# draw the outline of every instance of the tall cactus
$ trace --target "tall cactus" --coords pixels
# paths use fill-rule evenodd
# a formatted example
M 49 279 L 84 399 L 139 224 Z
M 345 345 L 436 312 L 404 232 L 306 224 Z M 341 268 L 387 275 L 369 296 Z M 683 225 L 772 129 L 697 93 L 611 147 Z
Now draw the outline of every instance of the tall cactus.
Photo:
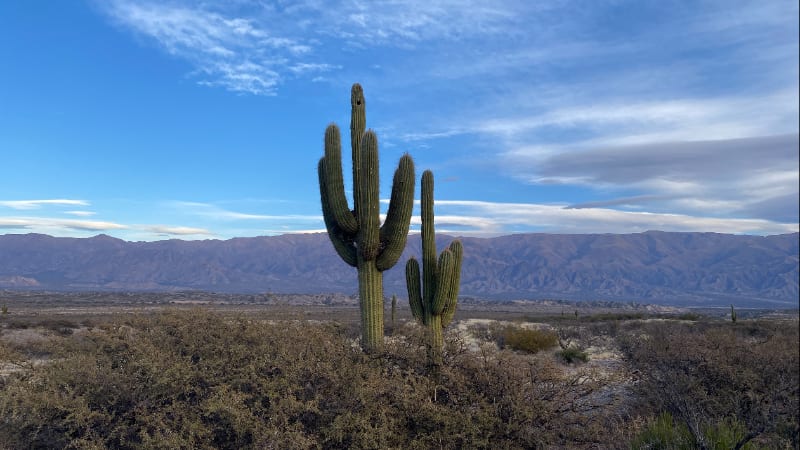
M 372 130 L 365 131 L 365 103 L 362 87 L 356 83 L 351 89 L 351 146 L 352 152 L 354 209 L 350 209 L 345 196 L 342 169 L 341 142 L 339 129 L 334 123 L 328 126 L 325 133 L 324 156 L 319 160 L 318 171 L 323 216 L 329 236 L 336 251 L 347 264 L 357 268 L 358 274 L 362 335 L 362 348 L 368 352 L 382 350 L 384 329 L 383 312 L 383 271 L 395 265 L 405 247 L 413 205 L 415 177 L 413 159 L 407 154 L 402 157 L 394 174 L 390 203 L 384 224 L 380 224 L 379 174 L 377 137 Z
M 422 177 L 421 211 L 422 227 L 421 235 L 423 256 L 423 286 L 421 287 L 419 263 L 413 257 L 408 260 L 406 266 L 406 279 L 410 306 L 414 317 L 428 328 L 428 354 L 432 363 L 436 365 L 440 364 L 443 344 L 443 330 L 450 322 L 454 316 L 459 288 L 463 248 L 460 240 L 455 240 L 442 252 L 437 261 L 434 228 L 433 195 L 434 182 L 432 171 L 426 170 Z

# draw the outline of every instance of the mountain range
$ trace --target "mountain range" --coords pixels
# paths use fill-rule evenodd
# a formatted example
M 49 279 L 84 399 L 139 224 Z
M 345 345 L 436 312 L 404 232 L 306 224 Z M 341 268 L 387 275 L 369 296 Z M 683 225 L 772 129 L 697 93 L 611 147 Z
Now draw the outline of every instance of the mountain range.
M 635 234 L 520 234 L 489 238 L 461 237 L 465 249 L 460 294 L 479 298 L 520 299 L 607 300 L 702 306 L 725 305 L 798 308 L 799 233 L 765 236 L 649 231 Z M 277 236 L 196 241 L 168 240 L 149 242 L 128 242 L 105 235 L 88 238 L 63 238 L 37 234 L 0 234 L 0 289 L 165 291 L 186 290 L 251 293 L 256 292 L 295 293 L 341 292 L 351 294 L 357 291 L 357 271 L 338 259 L 326 234 L 289 234 Z M 421 255 L 420 235 L 411 235 L 401 262 L 385 273 L 385 294 L 405 297 L 404 265 L 407 257 Z M 442 249 L 453 237 L 441 236 L 436 242 Z

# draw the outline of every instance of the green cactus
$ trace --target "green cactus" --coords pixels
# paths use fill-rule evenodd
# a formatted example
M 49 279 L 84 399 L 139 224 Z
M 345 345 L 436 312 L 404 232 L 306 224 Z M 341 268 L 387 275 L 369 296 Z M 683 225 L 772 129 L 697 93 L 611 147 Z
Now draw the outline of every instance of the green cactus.
M 351 140 L 353 175 L 353 191 L 354 209 L 350 210 L 344 190 L 340 135 L 339 128 L 334 124 L 328 125 L 325 135 L 325 155 L 319 160 L 318 171 L 323 216 L 329 236 L 336 251 L 345 262 L 358 270 L 359 293 L 362 331 L 362 348 L 368 352 L 380 351 L 383 346 L 384 325 L 383 320 L 383 281 L 382 272 L 395 265 L 405 247 L 413 205 L 415 177 L 413 159 L 407 154 L 402 157 L 394 174 L 390 203 L 384 224 L 380 225 L 380 214 L 378 148 L 377 138 L 373 130 L 365 131 L 365 104 L 362 87 L 356 83 L 351 89 Z
M 421 210 L 422 228 L 421 232 L 423 269 L 422 290 L 421 285 L 419 263 L 413 257 L 408 260 L 406 266 L 406 279 L 410 306 L 414 317 L 428 329 L 428 356 L 434 365 L 440 364 L 443 344 L 443 330 L 451 321 L 455 313 L 460 281 L 461 264 L 464 248 L 459 240 L 455 240 L 442 252 L 437 261 L 434 227 L 433 196 L 434 181 L 432 171 L 426 170 L 422 177 L 422 193 Z
M 736 323 L 737 321 L 737 315 L 733 305 L 731 303 L 730 307 L 731 311 L 731 319 L 733 323 Z

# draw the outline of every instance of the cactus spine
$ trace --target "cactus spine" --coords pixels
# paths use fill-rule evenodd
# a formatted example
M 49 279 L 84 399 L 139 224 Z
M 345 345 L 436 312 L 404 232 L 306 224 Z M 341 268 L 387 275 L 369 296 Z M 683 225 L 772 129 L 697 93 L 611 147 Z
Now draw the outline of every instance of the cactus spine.
M 421 287 L 419 262 L 413 257 L 408 260 L 406 266 L 406 279 L 410 306 L 414 317 L 428 329 L 428 354 L 431 362 L 435 365 L 440 364 L 443 344 L 443 330 L 450 322 L 454 316 L 459 288 L 463 248 L 460 240 L 455 240 L 442 252 L 437 261 L 434 227 L 433 198 L 434 181 L 432 171 L 426 170 L 422 177 L 421 211 L 422 226 L 421 230 L 423 270 Z
M 334 124 L 328 126 L 325 133 L 324 156 L 319 160 L 318 171 L 323 216 L 329 236 L 337 253 L 348 264 L 357 268 L 358 273 L 362 334 L 362 348 L 369 352 L 381 350 L 383 345 L 383 285 L 382 272 L 395 265 L 405 247 L 413 205 L 415 177 L 413 161 L 407 153 L 402 157 L 394 174 L 390 204 L 384 224 L 380 224 L 378 145 L 375 133 L 371 130 L 365 131 L 365 104 L 362 87 L 356 83 L 351 89 L 351 148 L 352 152 L 354 209 L 350 210 L 344 191 L 342 168 L 341 143 L 339 128 Z

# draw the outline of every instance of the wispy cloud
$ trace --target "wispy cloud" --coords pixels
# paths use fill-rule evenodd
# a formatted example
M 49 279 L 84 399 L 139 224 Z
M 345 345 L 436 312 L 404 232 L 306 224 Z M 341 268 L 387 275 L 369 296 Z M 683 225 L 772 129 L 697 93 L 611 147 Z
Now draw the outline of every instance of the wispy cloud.
M 179 226 L 150 225 L 148 226 L 142 226 L 142 229 L 148 232 L 160 235 L 170 236 L 174 235 L 179 236 L 211 236 L 212 234 L 210 231 L 202 228 Z
M 519 232 L 582 233 L 628 233 L 652 230 L 675 231 L 709 231 L 729 233 L 775 234 L 797 232 L 800 226 L 795 223 L 783 223 L 759 219 L 734 219 L 678 214 L 623 211 L 605 208 L 570 208 L 565 205 L 436 200 L 436 212 L 437 231 L 448 233 L 471 235 L 497 235 Z M 414 223 L 419 224 L 418 218 Z
M 768 212 L 756 205 L 773 205 L 768 209 L 779 214 L 749 216 L 767 218 L 786 217 L 786 211 L 796 210 L 800 180 L 798 153 L 798 134 L 711 141 L 679 141 L 634 145 L 611 145 L 533 154 L 517 153 L 507 155 L 507 163 L 516 175 L 534 183 L 568 183 L 602 188 L 611 191 L 637 191 L 643 193 L 633 199 L 639 204 L 646 202 L 648 207 L 663 211 L 681 211 L 731 217 L 744 213 Z M 606 201 L 592 202 L 588 206 L 628 205 L 627 199 L 612 199 Z
M 453 126 L 446 129 L 400 134 L 399 137 L 409 141 L 444 138 L 462 135 L 485 135 L 502 139 L 506 146 L 517 147 L 506 151 L 511 154 L 527 154 L 544 152 L 561 152 L 569 148 L 559 147 L 549 150 L 546 144 L 555 139 L 547 137 L 556 134 L 558 143 L 566 141 L 581 147 L 605 145 L 642 144 L 694 140 L 711 140 L 732 139 L 795 132 L 800 114 L 797 103 L 798 91 L 796 86 L 762 95 L 744 97 L 738 96 L 675 99 L 644 101 L 624 97 L 606 101 L 597 101 L 569 106 L 561 105 L 550 105 L 544 110 L 515 111 L 511 116 L 459 118 Z M 534 97 L 537 92 L 531 91 L 522 97 Z M 563 133 L 572 131 L 572 136 Z M 518 145 L 523 140 L 527 145 Z
M 38 232 L 46 232 L 50 230 L 60 231 L 65 229 L 76 231 L 96 231 L 119 230 L 128 228 L 127 226 L 113 222 L 55 218 L 33 217 L 0 217 L 0 228 L 27 230 Z
M 428 2 L 416 0 L 364 2 L 341 1 L 321 2 L 312 0 L 273 5 L 268 3 L 215 1 L 199 3 L 180 0 L 155 1 L 149 0 L 113 0 L 108 3 L 98 3 L 101 9 L 117 23 L 141 36 L 154 40 L 168 53 L 192 63 L 199 84 L 222 87 L 235 92 L 259 95 L 273 95 L 286 77 L 308 77 L 313 81 L 324 73 L 342 69 L 342 64 L 336 62 L 347 48 L 413 48 L 422 43 L 437 40 L 459 43 L 486 35 L 505 36 L 521 25 L 527 26 L 531 14 L 550 7 L 542 1 L 533 6 L 525 2 L 503 0 L 489 4 L 477 1 L 453 1 Z
M 0 201 L 0 206 L 6 207 L 19 210 L 29 210 L 38 209 L 44 206 L 89 206 L 89 202 L 83 200 L 65 199 L 45 199 L 43 200 L 12 200 Z
M 548 2 L 537 2 L 536 7 L 524 2 L 500 0 L 489 3 L 472 0 L 449 0 L 432 2 L 420 0 L 366 2 L 336 1 L 328 2 L 306 1 L 296 2 L 292 10 L 294 14 L 302 14 L 322 33 L 338 37 L 360 46 L 383 44 L 408 46 L 420 41 L 439 39 L 458 40 L 471 36 L 509 33 L 511 23 L 524 23 L 522 11 L 529 11 L 546 8 Z
M 214 235 L 210 230 L 197 227 L 138 224 L 122 224 L 117 222 L 46 217 L 0 217 L 0 228 L 8 232 L 42 233 L 57 236 L 65 236 L 84 237 L 99 233 L 112 233 L 123 237 L 150 240 L 166 237 L 177 236 L 183 238 L 207 238 Z
M 196 215 L 224 221 L 237 221 L 241 220 L 250 221 L 278 221 L 282 220 L 291 221 L 317 221 L 321 220 L 321 215 L 287 214 L 259 214 L 245 213 L 227 210 L 216 205 L 208 203 L 194 202 L 176 201 L 169 204 L 181 209 L 186 214 Z
M 335 67 L 324 63 L 309 63 L 300 59 L 311 51 L 311 47 L 299 39 L 274 35 L 264 26 L 253 19 L 210 11 L 196 4 L 168 2 L 142 2 L 131 0 L 116 0 L 105 6 L 105 10 L 115 21 L 139 34 L 155 40 L 166 52 L 188 61 L 195 66 L 194 74 L 200 78 L 199 83 L 204 85 L 219 86 L 234 92 L 261 95 L 272 95 L 281 81 L 283 67 L 292 67 L 295 74 L 312 74 L 331 70 Z

